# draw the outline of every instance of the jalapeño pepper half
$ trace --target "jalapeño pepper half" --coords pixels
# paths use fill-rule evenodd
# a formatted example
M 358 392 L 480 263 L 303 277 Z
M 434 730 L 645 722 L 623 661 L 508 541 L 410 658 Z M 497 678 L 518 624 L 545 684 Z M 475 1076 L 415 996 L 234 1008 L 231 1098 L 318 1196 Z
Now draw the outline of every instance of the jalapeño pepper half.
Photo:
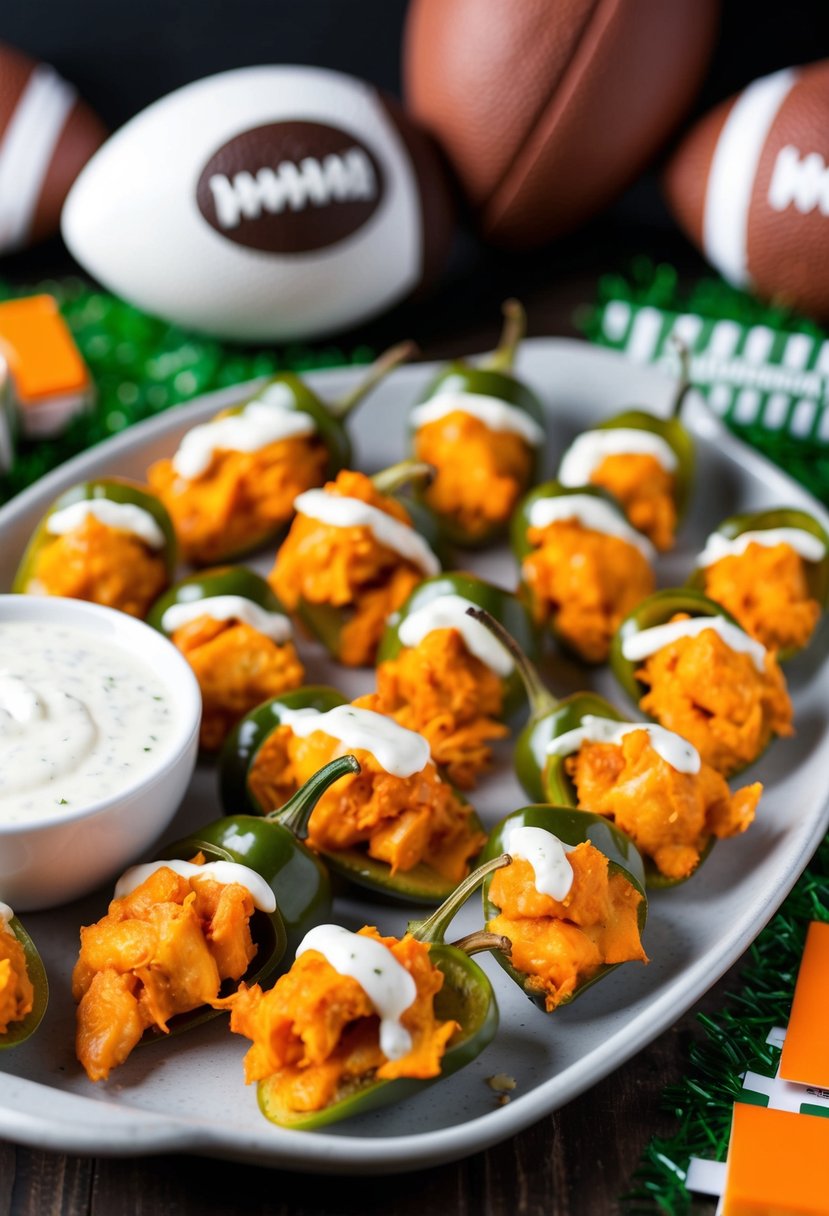
M 554 480 L 534 488 L 523 500 L 512 521 L 512 545 L 520 566 L 523 592 L 537 624 L 548 628 L 560 643 L 584 662 L 599 663 L 606 661 L 611 635 L 625 613 L 654 589 L 654 578 L 650 563 L 656 553 L 648 540 L 628 523 L 620 504 L 602 488 L 594 486 L 566 487 Z M 551 525 L 579 524 L 580 530 L 567 529 L 554 533 L 548 543 L 545 530 Z M 542 543 L 537 545 L 529 538 L 533 530 L 542 532 Z
M 282 723 L 285 710 L 314 709 L 321 713 L 347 703 L 345 698 L 334 689 L 321 686 L 310 686 L 272 699 L 246 716 L 228 739 L 220 758 L 219 769 L 220 794 L 223 805 L 231 813 L 236 808 L 245 808 L 255 814 L 267 815 L 270 809 L 254 791 L 251 775 L 264 746 Z M 417 903 L 436 904 L 447 897 L 455 885 L 421 862 L 409 870 L 392 873 L 388 863 L 372 858 L 363 848 L 354 847 L 333 851 L 320 851 L 329 869 L 353 883 L 396 899 Z M 472 813 L 469 817 L 470 830 L 483 832 L 477 816 Z
M 537 669 L 511 635 L 492 615 L 481 609 L 468 609 L 469 614 L 490 630 L 513 657 L 516 671 L 523 684 L 530 711 L 528 720 L 517 738 L 514 755 L 515 774 L 529 797 L 541 800 L 558 800 L 549 796 L 547 785 L 548 762 L 547 747 L 551 740 L 579 727 L 585 715 L 592 715 L 624 721 L 624 716 L 600 695 L 589 691 L 579 692 L 558 700 L 546 688 Z
M 434 1011 L 439 1021 L 455 1020 L 460 1027 L 450 1040 L 442 1058 L 439 1076 L 425 1079 L 403 1077 L 391 1080 L 376 1080 L 372 1071 L 364 1080 L 350 1079 L 346 1094 L 320 1110 L 308 1112 L 289 1111 L 278 1101 L 276 1083 L 268 1077 L 258 1082 L 259 1107 L 267 1118 L 280 1126 L 305 1130 L 313 1130 L 408 1098 L 441 1078 L 452 1074 L 476 1058 L 492 1040 L 498 1027 L 498 1010 L 492 986 L 487 976 L 470 955 L 481 950 L 509 948 L 506 940 L 483 932 L 472 935 L 457 945 L 446 945 L 445 938 L 450 923 L 462 905 L 492 871 L 510 863 L 509 857 L 501 856 L 489 861 L 467 877 L 432 916 L 421 922 L 410 922 L 407 932 L 421 943 L 428 944 L 430 961 L 444 976 L 443 986 L 434 999 Z
M 805 591 L 823 613 L 829 601 L 829 534 L 815 517 L 805 511 L 794 508 L 776 508 L 759 512 L 738 514 L 725 519 L 708 539 L 705 550 L 712 549 L 710 562 L 696 566 L 688 582 L 689 586 L 706 594 L 730 608 L 745 629 L 775 651 L 781 661 L 787 661 L 808 645 L 819 618 L 804 625 L 797 620 L 809 601 L 798 592 L 797 600 L 775 599 L 774 585 L 757 587 L 758 580 L 765 583 L 764 572 L 751 562 L 747 563 L 745 590 L 729 579 L 724 590 L 716 595 L 719 582 L 709 585 L 709 570 L 730 555 L 728 546 L 717 541 L 732 542 L 743 536 L 749 544 L 756 533 L 776 533 L 773 545 L 790 543 L 789 531 L 805 533 L 823 547 L 823 555 L 813 560 L 802 555 L 794 578 L 804 577 Z M 806 641 L 788 645 L 780 639 L 795 632 L 805 633 L 809 629 Z M 763 608 L 769 606 L 778 618 L 777 623 L 763 621 Z M 772 581 L 775 571 L 771 570 L 768 577 Z
M 17 593 L 57 594 L 86 599 L 116 608 L 129 601 L 130 607 L 124 609 L 142 617 L 157 596 L 171 581 L 178 558 L 178 549 L 172 521 L 162 502 L 140 485 L 124 479 L 96 479 L 75 485 L 58 497 L 40 521 L 24 553 L 11 589 Z M 137 508 L 148 515 L 162 543 L 158 547 L 148 545 L 139 535 L 135 541 L 146 554 L 147 570 L 142 572 L 135 569 L 136 549 L 120 553 L 112 559 L 121 563 L 124 588 L 116 593 L 112 588 L 96 593 L 94 576 L 83 568 L 82 553 L 71 553 L 71 564 L 63 560 L 57 574 L 63 579 L 57 591 L 50 592 L 42 580 L 41 561 L 48 558 L 49 549 L 64 538 L 50 532 L 50 522 L 56 514 L 85 501 L 112 504 L 116 507 Z M 127 529 L 117 521 L 107 525 L 114 537 L 123 536 Z M 103 555 L 96 551 L 96 564 L 101 565 Z M 137 580 L 134 592 L 130 591 L 131 580 Z
M 18 918 L 13 914 L 7 924 L 0 919 L 0 938 L 5 930 L 17 941 L 22 949 L 28 978 L 33 988 L 32 1008 L 22 1019 L 8 1023 L 5 1033 L 0 1034 L 0 1050 L 17 1046 L 30 1037 L 37 1029 L 46 1011 L 49 997 L 49 989 L 47 975 L 39 954 L 31 938 Z M 0 960 L 5 956 L 0 943 Z
M 429 605 L 436 605 L 437 601 L 450 597 L 453 606 L 459 599 L 465 601 L 465 607 L 457 603 L 459 612 L 473 605 L 486 610 L 509 631 L 526 654 L 536 657 L 538 650 L 538 637 L 526 607 L 514 594 L 471 575 L 458 573 L 445 573 L 426 580 L 415 589 L 399 610 L 389 618 L 378 652 L 378 665 L 385 661 L 395 659 L 406 646 L 399 635 L 404 623 Z M 524 684 L 520 674 L 514 666 L 512 671 L 502 678 L 504 699 L 503 718 L 508 719 L 519 713 L 526 703 Z M 448 628 L 446 621 L 442 618 L 435 628 Z
M 331 912 L 331 888 L 327 870 L 317 856 L 302 843 L 310 816 L 320 796 L 335 781 L 348 772 L 359 772 L 359 765 L 353 756 L 348 755 L 333 760 L 312 777 L 280 808 L 264 815 L 236 813 L 207 824 L 163 850 L 166 857 L 188 859 L 201 851 L 211 860 L 223 858 L 248 866 L 265 878 L 275 895 L 287 937 L 286 957 L 292 958 L 301 939 L 310 928 L 326 919 Z
M 447 539 L 461 546 L 474 547 L 484 545 L 506 529 L 515 502 L 536 479 L 544 433 L 544 410 L 537 396 L 512 373 L 515 352 L 525 332 L 525 313 L 518 301 L 509 299 L 503 306 L 505 324 L 498 348 L 488 359 L 474 366 L 461 359 L 449 363 L 429 386 L 413 412 L 412 445 L 414 455 L 437 466 L 437 480 L 422 493 L 425 501 L 437 514 Z M 478 408 L 503 406 L 513 420 L 506 431 L 487 424 L 487 413 L 481 416 L 487 441 L 495 451 L 488 468 L 482 460 L 476 468 L 470 468 L 469 441 L 454 423 L 443 427 L 433 443 L 423 439 L 422 430 L 448 417 L 465 414 L 464 401 L 468 396 L 482 398 Z M 479 491 L 473 504 L 460 501 L 451 507 L 446 500 L 458 497 L 446 483 L 453 472 L 460 486 Z M 439 398 L 445 399 L 447 412 L 433 422 L 417 422 L 417 413 Z M 511 481 L 514 486 L 504 499 L 503 510 L 489 515 L 494 487 L 506 489 Z M 505 443 L 516 447 L 512 461 L 503 454 Z M 438 456 L 449 455 L 446 467 Z M 449 466 L 456 462 L 459 468 L 450 473 Z
M 504 851 L 510 829 L 514 827 L 541 828 L 551 833 L 565 844 L 574 847 L 586 840 L 608 858 L 610 872 L 620 874 L 642 896 L 637 910 L 638 932 L 643 931 L 647 915 L 647 900 L 644 887 L 644 869 L 638 852 L 627 836 L 601 816 L 560 806 L 534 805 L 519 809 L 506 817 L 495 827 L 481 856 L 482 863 Z M 530 976 L 516 969 L 510 961 L 509 951 L 494 950 L 498 962 L 539 1009 L 546 1011 L 544 995 L 533 984 Z M 601 964 L 592 975 L 579 982 L 572 994 L 558 1003 L 562 1004 L 570 1002 L 621 964 Z M 485 878 L 482 889 L 484 915 L 488 923 L 502 911 L 490 900 L 492 877 L 491 871 Z
M 254 572 L 240 566 L 227 566 L 201 571 L 178 582 L 153 605 L 146 621 L 176 643 L 194 670 L 202 691 L 203 709 L 199 743 L 206 753 L 216 752 L 243 714 L 272 696 L 302 685 L 305 671 L 294 647 L 291 620 L 266 581 Z
M 644 532 L 659 550 L 672 547 L 675 527 L 686 511 L 694 479 L 695 452 L 694 441 L 681 419 L 681 410 L 690 388 L 688 350 L 683 345 L 679 349 L 681 364 L 681 377 L 671 406 L 664 417 L 647 410 L 632 408 L 612 416 L 577 438 L 565 454 L 560 465 L 559 478 L 566 485 L 573 486 L 587 482 L 603 485 L 620 499 L 632 524 Z M 671 470 L 662 465 L 665 486 L 656 488 L 657 497 L 666 489 L 673 503 L 666 519 L 657 504 L 642 494 L 647 471 L 638 465 L 632 478 L 619 477 L 619 468 L 614 475 L 602 468 L 607 459 L 623 461 L 627 457 L 649 457 L 661 466 L 660 455 L 664 453 L 665 464 L 673 464 Z M 602 446 L 602 436 L 607 431 L 633 432 L 614 444 L 612 439 L 607 441 L 607 451 Z M 642 448 L 637 447 L 636 432 L 643 436 Z
M 346 495 L 320 490 L 317 494 L 327 494 L 334 509 L 342 503 L 345 512 L 344 523 L 331 524 L 305 517 L 301 508 L 276 559 L 269 581 L 284 601 L 334 658 L 350 666 L 364 666 L 374 661 L 383 621 L 421 580 L 441 568 L 440 552 L 435 552 L 436 531 L 434 519 L 427 512 L 414 510 L 419 504 L 400 499 L 399 505 L 407 512 L 408 523 L 373 505 Z M 415 537 L 417 553 L 408 558 L 377 535 L 374 555 L 354 552 L 354 562 L 335 549 L 331 535 L 344 534 L 343 546 L 351 543 L 354 530 L 373 529 L 373 524 L 349 524 L 348 512 L 367 506 L 382 524 L 387 517 L 394 531 L 401 529 Z M 365 487 L 368 479 L 375 494 L 394 499 L 405 486 L 431 478 L 434 469 L 415 461 L 402 461 L 367 478 L 361 473 L 342 474 Z M 337 595 L 329 597 L 331 574 L 327 568 L 319 570 L 314 555 L 314 535 L 317 527 L 330 555 L 342 562 L 346 574 L 333 583 Z M 326 589 L 313 596 L 308 590 L 309 581 L 321 582 Z M 377 564 L 351 582 L 350 569 L 370 567 L 372 561 Z M 389 563 L 388 552 L 396 552 L 397 563 Z M 340 584 L 348 581 L 345 592 Z

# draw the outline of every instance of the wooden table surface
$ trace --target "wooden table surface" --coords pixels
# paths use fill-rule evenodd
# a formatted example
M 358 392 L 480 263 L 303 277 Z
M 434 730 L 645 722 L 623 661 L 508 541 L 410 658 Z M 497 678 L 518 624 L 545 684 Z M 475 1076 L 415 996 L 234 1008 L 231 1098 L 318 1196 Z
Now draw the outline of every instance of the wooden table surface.
M 618 1210 L 618 1198 L 628 1190 L 642 1149 L 652 1135 L 669 1133 L 674 1123 L 661 1108 L 662 1089 L 686 1072 L 696 1011 L 720 1009 L 726 989 L 734 990 L 739 965 L 670 1030 L 594 1088 L 518 1136 L 464 1161 L 412 1174 L 371 1179 L 310 1176 L 183 1156 L 118 1159 L 69 1157 L 0 1142 L 0 1216 L 213 1216 L 236 1212 L 290 1216 L 436 1216 L 601 1216 Z M 670 258 L 690 278 L 704 268 L 679 239 L 663 231 L 642 232 L 605 224 L 543 255 L 479 257 L 474 249 L 461 250 L 454 274 L 437 300 L 424 300 L 359 333 L 377 349 L 410 333 L 419 339 L 426 359 L 489 349 L 497 336 L 500 300 L 517 294 L 527 304 L 530 334 L 573 335 L 575 311 L 594 301 L 598 274 L 624 269 L 635 252 Z M 30 263 L 21 263 L 20 277 L 30 281 L 37 273 Z M 713 1212 L 714 1204 L 702 1203 L 695 1211 Z

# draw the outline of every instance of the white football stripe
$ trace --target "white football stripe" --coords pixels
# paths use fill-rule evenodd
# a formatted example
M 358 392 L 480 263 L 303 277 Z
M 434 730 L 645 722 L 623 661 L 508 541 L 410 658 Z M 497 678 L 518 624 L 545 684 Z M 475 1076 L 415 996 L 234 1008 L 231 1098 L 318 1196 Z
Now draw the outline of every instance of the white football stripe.
M 763 146 L 781 106 L 797 78 L 796 69 L 784 69 L 751 83 L 737 99 L 723 127 L 713 155 L 705 201 L 703 221 L 703 246 L 710 261 L 736 286 L 750 285 L 747 246 L 748 217 L 754 182 Z
M 44 181 L 58 141 L 76 97 L 76 91 L 48 65 L 38 65 L 32 73 L 13 113 L 0 147 L 0 252 L 12 249 L 23 243 L 27 237 Z

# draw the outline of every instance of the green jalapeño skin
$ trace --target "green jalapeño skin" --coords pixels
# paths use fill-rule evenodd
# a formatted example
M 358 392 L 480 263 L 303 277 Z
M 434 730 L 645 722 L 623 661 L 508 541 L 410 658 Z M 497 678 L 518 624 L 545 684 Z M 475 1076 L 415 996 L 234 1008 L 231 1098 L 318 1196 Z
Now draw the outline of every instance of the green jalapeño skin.
M 147 623 L 170 638 L 175 630 L 164 623 L 165 614 L 171 607 L 182 604 L 194 604 L 200 601 L 232 596 L 247 600 L 269 613 L 287 616 L 285 610 L 265 579 L 253 571 L 241 566 L 229 565 L 202 570 L 179 581 L 154 603 L 147 617 Z
M 409 922 L 407 932 L 418 941 L 428 945 L 430 961 L 444 974 L 444 984 L 433 1000 L 437 1020 L 455 1020 L 460 1027 L 449 1041 L 437 1078 L 403 1078 L 377 1080 L 372 1070 L 363 1080 L 351 1078 L 345 1093 L 320 1110 L 308 1112 L 289 1111 L 279 1100 L 276 1079 L 266 1078 L 258 1083 L 259 1107 L 267 1118 L 280 1126 L 305 1130 L 314 1130 L 411 1097 L 441 1078 L 450 1075 L 474 1060 L 494 1038 L 498 1025 L 498 1009 L 490 980 L 470 955 L 486 950 L 509 949 L 509 942 L 504 938 L 479 931 L 450 946 L 445 939 L 450 924 L 462 905 L 481 885 L 489 873 L 511 862 L 509 856 L 498 856 L 471 873 L 427 920 Z
M 545 435 L 544 409 L 536 394 L 514 375 L 512 370 L 517 349 L 525 333 L 526 321 L 524 310 L 517 300 L 507 300 L 503 306 L 504 326 L 499 345 L 490 357 L 475 366 L 461 359 L 449 363 L 429 386 L 413 409 L 410 429 L 412 448 L 415 455 L 420 455 L 419 432 L 426 423 L 419 420 L 439 398 L 446 401 L 446 409 L 470 413 L 477 403 L 484 426 L 493 409 L 514 418 L 512 427 L 530 448 L 526 474 L 521 480 L 516 494 L 519 498 L 537 479 Z M 482 520 L 473 526 L 457 512 L 437 512 L 444 535 L 452 543 L 464 547 L 484 547 L 507 530 L 509 519 Z M 452 457 L 463 462 L 463 439 L 453 445 L 448 431 L 441 438 L 441 447 L 448 447 Z M 497 429 L 488 426 L 493 447 L 497 447 L 500 435 Z M 424 492 L 425 501 L 434 507 L 434 497 L 427 488 Z
M 33 999 L 32 1008 L 22 1019 L 8 1023 L 5 1033 L 0 1034 L 0 1050 L 12 1048 L 24 1042 L 36 1031 L 42 1020 L 47 1008 L 49 997 L 49 988 L 47 976 L 42 960 L 32 939 L 18 918 L 12 915 L 8 922 L 0 918 L 0 937 L 5 930 L 19 943 L 22 948 L 28 977 L 33 989 Z M 5 957 L 0 947 L 0 958 Z
M 632 841 L 604 817 L 562 806 L 546 805 L 532 805 L 520 809 L 507 816 L 495 827 L 481 856 L 482 863 L 504 852 L 511 829 L 518 827 L 540 828 L 550 833 L 567 846 L 574 847 L 587 840 L 608 858 L 610 873 L 620 873 L 642 897 L 637 910 L 639 933 L 643 931 L 647 916 L 647 900 L 644 887 L 644 873 L 642 861 Z M 527 974 L 517 969 L 510 960 L 509 951 L 494 951 L 497 961 L 539 1009 L 546 1012 L 545 995 Z M 571 995 L 558 1003 L 569 1003 L 621 964 L 602 964 L 593 974 L 578 984 Z M 488 924 L 502 911 L 492 902 L 490 893 L 492 878 L 491 872 L 482 885 L 484 915 Z
M 803 574 L 809 596 L 816 601 L 823 614 L 829 601 L 829 534 L 815 517 L 800 509 L 782 507 L 756 512 L 733 515 L 722 521 L 707 542 L 706 549 L 720 538 L 726 542 L 733 542 L 744 536 L 749 543 L 754 534 L 775 533 L 775 543 L 787 543 L 786 534 L 791 530 L 807 534 L 818 542 L 816 549 L 823 545 L 823 554 L 812 561 L 801 554 Z M 688 587 L 707 593 L 707 568 L 697 564 L 688 581 Z M 793 645 L 774 647 L 781 663 L 789 660 L 806 647 Z M 723 557 L 727 556 L 727 550 L 723 550 Z M 804 646 L 809 645 L 812 634 Z
M 267 814 L 272 808 L 264 806 L 251 787 L 250 775 L 263 746 L 283 722 L 285 711 L 309 708 L 323 713 L 347 702 L 337 690 L 322 686 L 310 686 L 272 699 L 251 712 L 228 738 L 220 758 L 219 772 L 221 801 L 226 809 L 243 808 L 254 814 Z M 364 848 L 354 847 L 335 851 L 323 851 L 321 855 L 329 869 L 353 884 L 402 901 L 435 905 L 446 899 L 455 885 L 422 862 L 409 870 L 392 873 L 389 863 L 370 857 Z M 469 818 L 470 831 L 483 831 L 479 819 L 472 813 Z
M 538 655 L 538 635 L 525 606 L 514 594 L 471 575 L 453 572 L 440 574 L 419 584 L 398 611 L 390 615 L 378 652 L 378 666 L 385 661 L 396 659 L 402 651 L 413 644 L 404 640 L 409 629 L 419 620 L 425 620 L 430 612 L 435 613 L 435 629 L 452 627 L 457 614 L 463 615 L 469 606 L 484 608 L 511 633 L 525 652 L 534 657 Z M 513 662 L 512 670 L 502 677 L 503 697 L 503 718 L 510 721 L 525 711 L 527 700 L 522 679 Z M 453 626 L 463 632 L 462 622 Z

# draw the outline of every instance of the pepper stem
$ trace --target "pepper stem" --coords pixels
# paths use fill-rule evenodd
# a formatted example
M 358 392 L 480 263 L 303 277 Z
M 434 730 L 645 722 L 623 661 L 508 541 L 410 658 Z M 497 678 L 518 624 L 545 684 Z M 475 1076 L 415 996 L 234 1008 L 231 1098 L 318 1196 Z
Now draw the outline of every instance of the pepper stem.
M 418 485 L 427 486 L 434 478 L 435 470 L 432 465 L 410 459 L 402 461 L 378 472 L 371 477 L 372 484 L 379 493 L 389 495 L 394 493 L 408 484 L 413 482 Z
M 685 401 L 693 386 L 691 379 L 691 369 L 690 350 L 686 343 L 674 335 L 671 341 L 680 361 L 680 376 L 672 405 L 669 412 L 669 417 L 675 419 L 679 418 Z
M 371 364 L 366 374 L 346 396 L 327 404 L 328 411 L 338 419 L 345 419 L 355 407 L 363 401 L 373 388 L 387 376 L 390 371 L 419 353 L 419 349 L 414 341 L 408 340 L 397 344 L 384 352 Z
M 468 898 L 479 888 L 486 877 L 492 872 L 511 864 L 512 858 L 505 853 L 480 866 L 461 882 L 436 911 L 424 921 L 410 921 L 406 931 L 423 944 L 443 944 L 449 925 Z
M 466 614 L 475 619 L 488 630 L 512 657 L 526 693 L 530 708 L 530 719 L 535 720 L 555 710 L 559 703 L 545 686 L 537 669 L 512 636 L 500 622 L 485 610 L 476 606 L 471 606 L 466 609 Z
M 486 951 L 498 951 L 509 957 L 512 948 L 512 944 L 509 938 L 482 930 L 478 930 L 452 943 L 453 948 L 459 949 L 470 956 L 474 954 Z
M 484 367 L 492 371 L 508 372 L 512 369 L 517 349 L 526 332 L 526 316 L 524 308 L 518 300 L 510 298 L 502 304 L 502 312 L 504 322 L 498 346 L 489 358 L 484 362 Z
M 284 805 L 265 816 L 267 820 L 278 823 L 289 831 L 298 839 L 303 840 L 307 834 L 308 821 L 319 799 L 334 782 L 348 773 L 360 773 L 360 766 L 355 756 L 345 755 L 330 762 L 308 779 Z

